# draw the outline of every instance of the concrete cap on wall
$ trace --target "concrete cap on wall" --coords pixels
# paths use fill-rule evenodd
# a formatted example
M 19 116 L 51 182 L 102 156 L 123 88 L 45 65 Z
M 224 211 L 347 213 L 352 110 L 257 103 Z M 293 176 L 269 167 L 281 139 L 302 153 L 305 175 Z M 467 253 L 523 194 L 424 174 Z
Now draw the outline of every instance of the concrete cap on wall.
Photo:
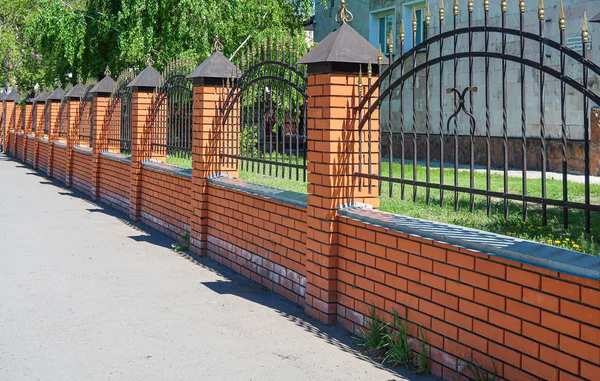
M 85 89 L 84 85 L 81 83 L 77 83 L 76 87 L 75 85 L 71 90 L 69 90 L 65 96 L 70 99 L 81 99 L 82 96 Z
M 115 82 L 110 76 L 106 75 L 103 79 L 94 86 L 90 91 L 90 93 L 96 96 L 100 95 L 107 96 L 111 94 L 113 90 L 115 83 Z
M 596 14 L 592 19 L 591 18 L 589 22 L 592 23 L 600 23 L 600 13 Z
M 148 66 L 128 84 L 127 87 L 153 91 L 160 83 L 162 81 L 162 77 L 160 73 L 155 69 L 151 66 Z
M 299 60 L 298 63 L 308 65 L 308 71 L 314 73 L 339 72 L 359 72 L 359 65 L 366 65 L 371 62 L 374 72 L 378 72 L 378 61 L 379 51 L 353 28 L 347 23 L 342 23 L 339 27 L 322 40 L 317 46 L 312 49 Z M 382 56 L 382 64 L 388 64 L 388 57 Z
M 33 103 L 35 98 L 36 98 L 36 94 L 33 92 L 31 93 L 26 95 L 25 103 L 31 104 Z
M 6 93 L 0 93 L 0 103 L 2 100 L 3 102 L 6 95 Z
M 239 76 L 237 71 L 237 67 L 219 51 L 217 50 L 212 54 L 186 77 L 186 78 L 191 80 L 195 84 L 201 84 L 207 81 L 221 80 Z
M 48 97 L 50 94 L 50 92 L 45 90 L 40 93 L 34 98 L 34 102 L 45 102 Z
M 57 87 L 48 97 L 47 100 L 54 101 L 61 101 L 64 95 L 64 91 L 61 87 Z

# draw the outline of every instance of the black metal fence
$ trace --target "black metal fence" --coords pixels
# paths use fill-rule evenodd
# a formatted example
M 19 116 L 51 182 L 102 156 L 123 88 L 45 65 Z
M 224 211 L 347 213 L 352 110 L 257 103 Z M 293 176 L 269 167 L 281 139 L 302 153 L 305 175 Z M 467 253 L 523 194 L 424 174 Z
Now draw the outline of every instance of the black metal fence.
M 49 135 L 49 129 L 51 121 L 51 112 L 52 108 L 51 106 L 52 102 L 53 101 L 48 98 L 47 98 L 44 105 L 44 116 L 43 133 L 46 137 L 47 136 Z
M 68 137 L 69 133 L 70 114 L 69 99 L 66 95 L 66 93 L 69 91 L 65 90 L 65 94 L 62 99 L 59 108 L 58 123 L 59 121 L 58 137 L 66 139 Z
M 223 107 L 221 158 L 227 166 L 254 173 L 271 176 L 306 181 L 306 161 L 307 141 L 306 137 L 307 83 L 305 68 L 299 68 L 297 62 L 301 55 L 298 47 L 289 42 L 265 41 L 247 50 L 241 59 L 241 68 L 243 72 L 236 80 L 237 74 L 232 72 L 232 79 L 227 85 L 229 92 Z
M 94 129 L 93 122 L 92 109 L 93 95 L 90 91 L 95 85 L 95 81 L 89 81 L 86 85 L 82 96 L 80 102 L 78 113 L 78 141 L 79 145 L 86 145 L 91 148 L 93 147 L 93 135 Z
M 177 59 L 167 65 L 163 72 L 162 82 L 158 87 L 151 106 L 151 132 L 152 136 L 151 147 L 153 157 L 162 158 L 168 163 L 191 167 L 192 145 L 193 88 L 192 84 L 185 76 L 192 71 L 195 66 L 191 61 L 183 59 Z
M 107 145 L 105 149 L 125 154 L 131 154 L 132 130 L 132 120 L 131 116 L 132 106 L 132 90 L 127 86 L 135 76 L 133 70 L 125 69 L 118 77 L 115 83 L 108 106 L 106 115 L 104 120 L 105 126 L 104 130 L 106 134 Z
M 398 52 L 395 56 L 392 34 L 387 39 L 390 63 L 377 80 L 367 77 L 368 91 L 361 97 L 359 109 L 362 142 L 372 133 L 372 112 L 380 109 L 381 137 L 379 142 L 380 160 L 374 166 L 370 154 L 365 162 L 361 154 L 360 168 L 356 175 L 368 182 L 379 181 L 379 191 L 389 197 L 405 199 L 408 192 L 415 203 L 422 196 L 426 204 L 436 203 L 443 207 L 449 194 L 455 209 L 485 207 L 488 215 L 498 212 L 508 218 L 510 209 L 520 208 L 523 220 L 527 220 L 529 211 L 535 208 L 540 211 L 544 225 L 548 220 L 549 209 L 555 215 L 561 210 L 565 229 L 569 226 L 569 210 L 580 210 L 585 216 L 585 231 L 590 232 L 591 213 L 600 211 L 598 191 L 590 187 L 590 102 L 600 104 L 600 95 L 590 88 L 589 75 L 600 75 L 600 68 L 587 58 L 589 38 L 585 14 L 581 34 L 582 54 L 566 47 L 564 11 L 561 4 L 559 18 L 560 43 L 544 37 L 545 15 L 543 7 L 538 10 L 539 27 L 536 33 L 525 31 L 525 3 L 519 2 L 519 27 L 515 29 L 507 26 L 507 1 L 500 2 L 501 26 L 489 25 L 490 2 L 485 0 L 483 25 L 473 26 L 474 3 L 469 1 L 467 10 L 460 10 L 456 1 L 452 10 L 454 24 L 446 28 L 443 1 L 438 15 L 437 34 L 433 35 L 429 6 L 424 21 L 428 38 L 417 44 L 417 19 L 413 13 L 411 48 L 405 52 L 405 34 L 403 25 Z M 560 90 L 560 121 L 554 122 L 561 127 L 553 137 L 549 137 L 547 113 L 551 107 L 545 99 L 548 79 Z M 569 172 L 582 160 L 583 186 L 581 190 L 569 181 Z M 559 180 L 548 180 L 548 164 L 558 161 Z M 582 108 L 568 109 L 567 93 L 573 94 Z M 582 137 L 572 138 L 576 131 L 569 126 L 578 120 L 582 123 Z M 468 12 L 467 27 L 458 27 L 459 12 Z M 495 168 L 491 165 L 495 150 L 501 150 L 500 165 Z M 584 156 L 574 158 L 567 152 L 580 146 Z M 500 71 L 501 81 L 496 78 L 491 82 L 491 66 Z M 517 185 L 509 170 L 515 168 L 519 171 Z M 528 99 L 535 99 L 537 103 L 533 108 L 527 105 Z M 502 115 L 493 120 L 492 113 L 502 109 Z M 540 163 L 534 176 L 532 160 Z M 559 149 L 548 152 L 550 142 Z M 549 61 L 548 57 L 558 57 L 558 64 Z M 510 121 L 516 114 L 520 118 L 516 124 Z M 536 88 L 537 98 L 531 95 L 532 87 Z M 477 124 L 477 119 L 483 119 L 483 128 Z M 509 112 L 508 104 L 516 108 Z M 492 137 L 494 130 L 501 132 Z

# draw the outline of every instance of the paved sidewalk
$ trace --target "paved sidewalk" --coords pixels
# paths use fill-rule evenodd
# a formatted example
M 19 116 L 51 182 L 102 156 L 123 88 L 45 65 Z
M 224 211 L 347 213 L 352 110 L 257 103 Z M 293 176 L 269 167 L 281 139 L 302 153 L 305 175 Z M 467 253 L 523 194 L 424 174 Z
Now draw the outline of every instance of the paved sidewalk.
M 299 308 L 257 285 L 206 259 L 200 259 L 200 263 L 175 253 L 168 247 L 173 241 L 151 230 L 133 226 L 112 210 L 71 195 L 71 191 L 54 185 L 38 173 L 0 154 L 0 380 L 363 380 L 403 380 L 402 376 L 378 367 L 347 347 L 352 341 L 342 329 L 312 324 Z

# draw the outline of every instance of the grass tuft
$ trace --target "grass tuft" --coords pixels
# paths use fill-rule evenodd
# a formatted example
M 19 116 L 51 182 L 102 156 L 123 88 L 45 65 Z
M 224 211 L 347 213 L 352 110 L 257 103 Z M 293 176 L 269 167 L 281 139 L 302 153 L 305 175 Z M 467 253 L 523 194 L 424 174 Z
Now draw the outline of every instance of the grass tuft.
M 372 305 L 369 310 L 369 315 L 366 328 L 360 328 L 361 342 L 359 345 L 365 349 L 370 355 L 380 355 L 384 351 L 388 344 L 389 335 L 388 334 L 388 328 L 389 324 L 383 322 L 377 315 L 376 308 Z

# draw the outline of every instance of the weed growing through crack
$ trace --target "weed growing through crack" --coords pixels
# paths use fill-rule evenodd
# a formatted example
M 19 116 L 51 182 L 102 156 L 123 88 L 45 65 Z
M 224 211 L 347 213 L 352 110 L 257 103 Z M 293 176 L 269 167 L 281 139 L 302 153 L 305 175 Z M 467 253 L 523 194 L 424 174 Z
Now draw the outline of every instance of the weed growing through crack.
M 391 323 L 392 331 L 387 334 L 387 343 L 388 341 L 386 355 L 383 361 L 384 363 L 388 363 L 394 366 L 404 365 L 409 366 L 412 360 L 412 350 L 409 345 L 408 338 L 408 331 L 407 333 L 408 326 L 406 321 L 401 318 L 397 310 L 393 310 L 393 322 Z
M 388 344 L 388 328 L 389 324 L 384 323 L 377 315 L 376 309 L 373 305 L 369 311 L 369 316 L 367 326 L 360 329 L 361 339 L 360 345 L 372 355 L 380 355 L 385 349 Z
M 190 236 L 189 232 L 185 232 L 185 234 L 181 236 L 179 236 L 177 242 L 176 242 L 171 245 L 175 252 L 184 252 L 188 250 L 189 250 L 190 244 Z

